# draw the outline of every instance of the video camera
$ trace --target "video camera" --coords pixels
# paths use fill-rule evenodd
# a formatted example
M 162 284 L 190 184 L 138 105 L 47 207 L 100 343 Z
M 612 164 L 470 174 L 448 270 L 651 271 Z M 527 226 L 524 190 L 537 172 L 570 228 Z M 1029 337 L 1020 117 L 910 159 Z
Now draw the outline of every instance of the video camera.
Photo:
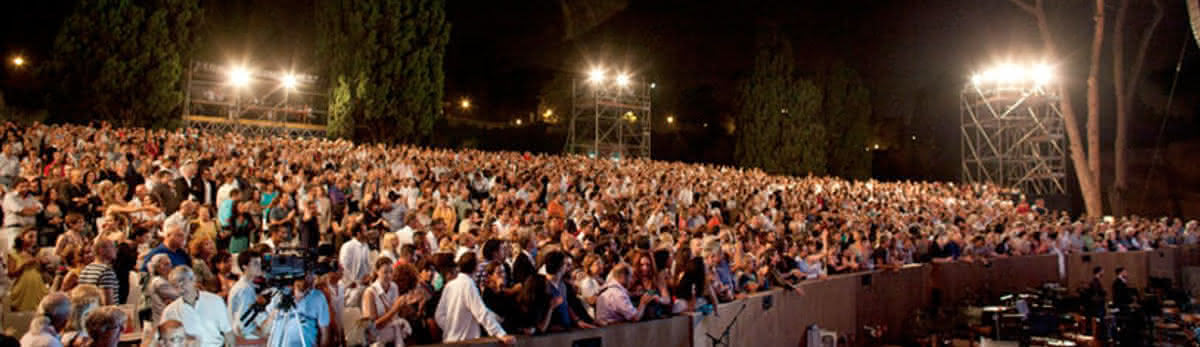
M 295 281 L 304 279 L 310 274 L 320 276 L 337 270 L 336 260 L 332 259 L 333 251 L 332 245 L 320 245 L 316 250 L 301 247 L 279 248 L 273 253 L 264 254 L 261 261 L 264 277 L 254 280 L 259 296 L 266 299 L 254 305 L 239 318 L 244 324 L 252 321 L 257 314 L 264 312 L 270 299 L 277 294 L 281 295 L 280 309 L 287 310 L 295 305 L 294 295 L 290 288 Z

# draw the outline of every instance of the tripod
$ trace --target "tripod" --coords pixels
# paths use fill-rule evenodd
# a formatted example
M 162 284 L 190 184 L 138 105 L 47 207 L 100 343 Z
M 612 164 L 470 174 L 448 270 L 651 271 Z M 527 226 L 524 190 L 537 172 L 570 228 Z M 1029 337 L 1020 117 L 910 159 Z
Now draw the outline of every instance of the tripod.
M 719 337 L 714 336 L 705 331 L 705 335 L 711 340 L 713 347 L 723 346 L 726 347 L 731 347 L 730 334 L 731 328 L 736 322 L 741 313 L 743 312 L 746 307 L 744 303 L 741 307 Z

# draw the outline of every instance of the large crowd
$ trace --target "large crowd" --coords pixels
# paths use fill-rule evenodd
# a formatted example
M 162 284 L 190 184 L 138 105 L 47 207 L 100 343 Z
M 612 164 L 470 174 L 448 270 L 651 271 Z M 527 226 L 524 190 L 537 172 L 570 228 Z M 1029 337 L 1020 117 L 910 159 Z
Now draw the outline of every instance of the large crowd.
M 588 157 L 356 144 L 342 140 L 249 137 L 231 134 L 90 126 L 4 124 L 0 182 L 3 193 L 3 227 L 0 231 L 2 312 L 36 312 L 21 346 L 115 346 L 132 318 L 143 322 L 142 346 L 202 345 L 335 346 L 360 343 L 380 346 L 462 341 L 490 335 L 510 344 L 516 337 L 656 319 L 687 312 L 712 313 L 714 305 L 775 287 L 803 296 L 802 283 L 832 275 L 929 262 L 986 262 L 997 257 L 1154 249 L 1198 242 L 1197 223 L 1165 218 L 1074 219 L 1000 187 L 978 184 L 854 181 L 828 177 L 773 176 L 757 170 L 633 159 L 595 160 Z M 289 257 L 305 260 L 302 274 L 280 277 L 278 262 Z M 129 317 L 121 307 L 133 307 L 137 317 Z

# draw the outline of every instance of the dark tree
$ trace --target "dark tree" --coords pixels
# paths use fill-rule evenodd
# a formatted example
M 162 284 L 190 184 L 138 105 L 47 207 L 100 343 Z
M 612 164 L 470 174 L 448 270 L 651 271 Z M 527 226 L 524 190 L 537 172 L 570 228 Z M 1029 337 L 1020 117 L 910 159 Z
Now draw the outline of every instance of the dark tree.
M 819 78 L 821 84 L 823 99 L 820 114 L 824 121 L 827 137 L 827 165 L 829 174 L 851 178 L 865 178 L 871 175 L 870 153 L 865 150 L 871 130 L 871 116 L 870 95 L 856 71 L 841 63 L 835 63 Z
M 65 21 L 55 41 L 52 59 L 40 72 L 50 80 L 56 81 L 49 105 L 54 119 L 68 121 L 110 120 L 122 125 L 161 126 L 176 117 L 184 99 L 183 84 L 185 67 L 195 49 L 198 29 L 204 15 L 197 0 L 82 0 Z
M 420 142 L 431 131 L 442 110 L 444 87 L 443 61 L 450 28 L 445 15 L 444 0 L 320 0 L 318 4 L 318 56 L 329 68 L 330 93 L 328 130 L 331 135 L 369 141 L 389 141 Z
M 766 30 L 758 39 L 755 62 L 752 73 L 740 84 L 736 116 L 734 156 L 740 166 L 760 168 L 770 173 L 800 175 L 810 173 L 823 175 L 826 171 L 826 145 L 824 124 L 818 116 L 822 99 L 820 89 L 811 82 L 796 76 L 794 59 L 788 39 L 775 30 Z

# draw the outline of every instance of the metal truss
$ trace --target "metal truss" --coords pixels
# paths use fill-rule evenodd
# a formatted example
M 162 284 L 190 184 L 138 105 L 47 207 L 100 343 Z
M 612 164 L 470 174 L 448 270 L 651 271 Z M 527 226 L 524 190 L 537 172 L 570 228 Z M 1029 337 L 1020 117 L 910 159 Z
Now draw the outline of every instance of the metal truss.
M 630 81 L 624 85 L 618 85 L 612 81 L 597 83 L 581 79 L 577 79 L 572 82 L 572 104 L 567 144 L 564 152 L 578 154 L 585 154 L 594 158 L 649 158 L 651 151 L 651 92 L 653 88 L 651 84 L 637 81 Z
M 229 81 L 228 70 L 224 67 L 206 63 L 193 63 L 187 72 L 185 96 L 187 100 L 182 118 L 187 126 L 219 133 L 234 132 L 250 136 L 319 137 L 325 136 L 325 127 L 327 103 L 325 94 L 319 85 L 319 79 L 313 75 L 294 74 L 295 84 L 291 89 L 283 85 L 285 71 L 252 71 L 246 85 L 232 85 Z
M 1034 85 L 1009 85 L 968 83 L 961 93 L 960 102 L 962 180 L 966 182 L 986 182 L 1017 189 L 1033 195 L 1066 194 L 1066 147 L 1063 121 L 1059 107 L 1060 99 L 1057 88 L 1046 88 Z

